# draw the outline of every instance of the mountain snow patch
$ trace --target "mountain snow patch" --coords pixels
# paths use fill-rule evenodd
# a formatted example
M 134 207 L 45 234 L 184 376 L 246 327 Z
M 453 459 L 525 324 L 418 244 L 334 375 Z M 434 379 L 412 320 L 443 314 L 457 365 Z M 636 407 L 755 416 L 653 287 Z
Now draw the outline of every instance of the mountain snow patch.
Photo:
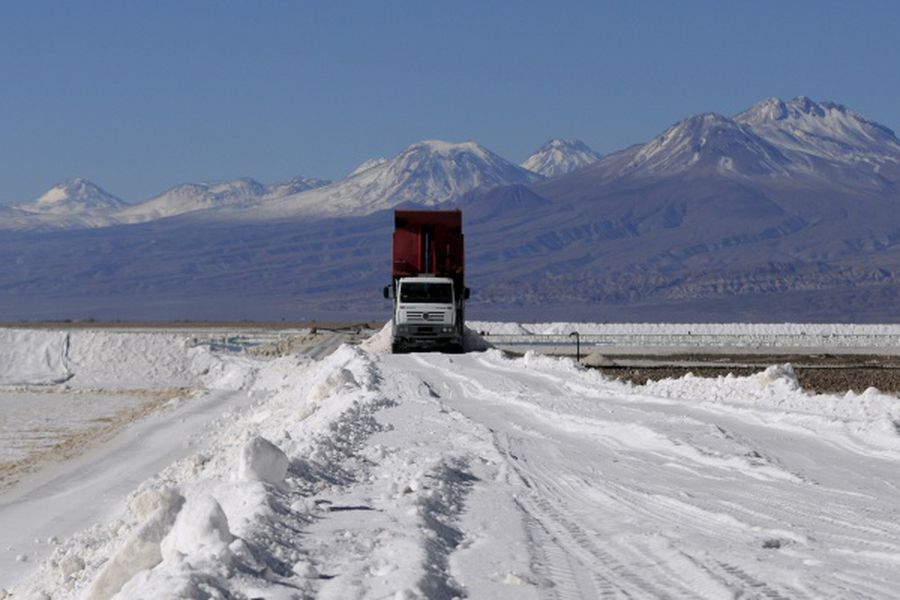
M 520 166 L 526 169 L 549 178 L 566 174 L 591 164 L 603 157 L 595 152 L 580 140 L 572 140 L 552 139 L 525 160 Z

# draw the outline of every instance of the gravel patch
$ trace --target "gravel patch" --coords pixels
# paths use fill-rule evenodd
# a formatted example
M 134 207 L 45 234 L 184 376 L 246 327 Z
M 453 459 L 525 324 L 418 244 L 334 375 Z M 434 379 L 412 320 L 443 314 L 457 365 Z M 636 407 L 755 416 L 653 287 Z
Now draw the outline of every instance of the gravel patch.
M 769 365 L 791 363 L 802 388 L 817 393 L 844 393 L 851 390 L 860 393 L 873 386 L 883 392 L 900 395 L 900 358 L 893 356 L 779 355 L 741 356 L 722 356 L 692 355 L 678 357 L 677 361 L 671 357 L 645 356 L 636 361 L 634 357 L 606 357 L 611 364 L 595 367 L 606 375 L 637 384 L 669 378 L 678 378 L 690 373 L 696 376 L 714 378 L 728 375 L 747 376 L 762 371 Z

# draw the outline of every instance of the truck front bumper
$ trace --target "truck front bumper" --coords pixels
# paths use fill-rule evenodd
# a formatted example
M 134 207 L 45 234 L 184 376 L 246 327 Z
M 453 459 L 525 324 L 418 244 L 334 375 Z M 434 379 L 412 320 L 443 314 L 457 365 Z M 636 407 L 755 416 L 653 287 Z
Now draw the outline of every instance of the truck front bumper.
M 454 325 L 399 325 L 395 327 L 393 341 L 409 348 L 432 348 L 444 345 L 462 345 L 462 336 Z

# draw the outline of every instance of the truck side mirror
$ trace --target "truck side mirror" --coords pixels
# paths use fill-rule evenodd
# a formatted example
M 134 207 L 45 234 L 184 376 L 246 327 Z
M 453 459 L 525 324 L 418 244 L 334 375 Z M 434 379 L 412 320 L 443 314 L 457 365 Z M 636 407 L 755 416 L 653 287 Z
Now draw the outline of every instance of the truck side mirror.
M 385 299 L 389 299 L 390 295 L 389 294 L 389 286 L 385 286 L 383 289 L 383 296 Z
M 467 287 L 465 287 L 464 290 L 464 299 L 467 300 L 469 299 L 470 295 L 470 289 Z

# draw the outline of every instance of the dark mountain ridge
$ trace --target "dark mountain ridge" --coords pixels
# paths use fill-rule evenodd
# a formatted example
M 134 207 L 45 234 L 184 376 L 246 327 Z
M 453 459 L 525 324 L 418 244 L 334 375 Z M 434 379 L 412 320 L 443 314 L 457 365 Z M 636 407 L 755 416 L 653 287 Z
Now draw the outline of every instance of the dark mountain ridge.
M 896 321 L 897 279 L 900 272 L 900 143 L 889 129 L 869 121 L 840 105 L 798 98 L 788 102 L 766 99 L 733 119 L 708 113 L 683 120 L 648 142 L 606 156 L 571 173 L 543 181 L 471 190 L 452 202 L 464 211 L 472 318 L 561 320 L 754 321 Z M 388 278 L 392 210 L 387 208 L 364 216 L 310 220 L 297 217 L 247 222 L 181 216 L 135 225 L 63 232 L 5 232 L 0 243 L 0 318 L 204 318 L 255 319 L 348 317 L 387 318 L 390 306 L 377 293 Z

